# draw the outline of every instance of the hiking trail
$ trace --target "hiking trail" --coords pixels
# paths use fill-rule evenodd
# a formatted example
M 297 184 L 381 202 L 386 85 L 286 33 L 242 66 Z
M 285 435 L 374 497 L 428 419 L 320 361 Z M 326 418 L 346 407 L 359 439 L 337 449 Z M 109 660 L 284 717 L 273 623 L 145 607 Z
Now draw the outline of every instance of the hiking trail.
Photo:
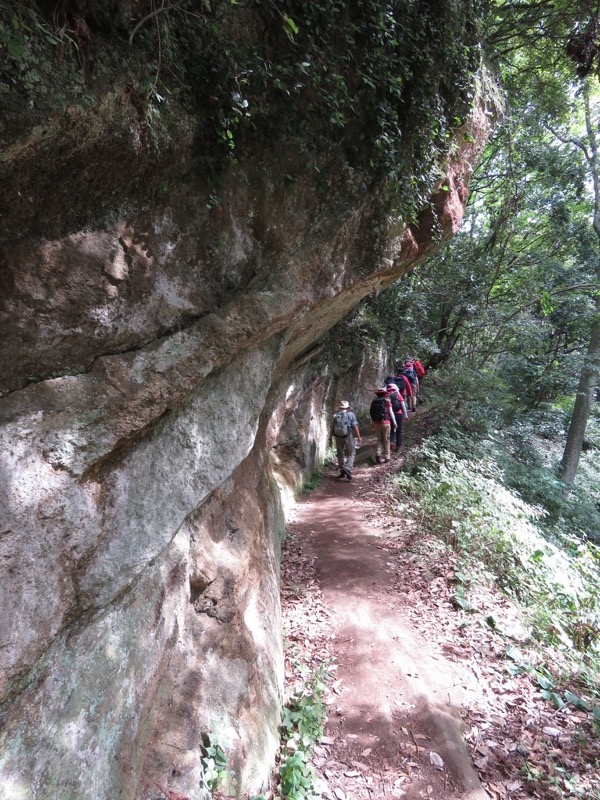
M 528 759 L 539 758 L 541 766 L 554 745 L 544 726 L 559 724 L 546 704 L 541 705 L 531 682 L 523 675 L 511 675 L 506 668 L 506 642 L 479 620 L 465 614 L 453 604 L 456 559 L 417 519 L 401 511 L 392 493 L 391 479 L 402 467 L 406 444 L 423 425 L 425 415 L 420 409 L 405 428 L 405 445 L 390 463 L 374 464 L 375 442 L 368 425 L 362 430 L 363 445 L 358 451 L 352 481 L 337 478 L 338 468 L 331 463 L 318 487 L 299 500 L 289 525 L 283 565 L 282 590 L 286 641 L 286 681 L 291 688 L 300 661 L 314 669 L 329 659 L 334 665 L 327 699 L 328 715 L 324 739 L 315 747 L 313 763 L 317 772 L 317 791 L 324 800 L 403 798 L 407 800 L 475 800 L 530 796 L 520 770 Z M 491 608 L 517 642 L 521 632 L 508 602 L 493 590 L 482 588 L 476 598 L 483 608 Z M 560 723 L 575 727 L 582 721 L 576 716 Z M 485 789 L 477 774 L 486 773 Z
M 383 798 L 387 797 L 485 800 L 486 796 L 471 763 L 462 735 L 458 709 L 471 693 L 479 693 L 476 674 L 459 663 L 449 661 L 409 617 L 419 608 L 398 579 L 399 560 L 403 559 L 402 545 L 418 534 L 413 523 L 396 518 L 391 522 L 380 505 L 385 501 L 385 474 L 399 468 L 401 453 L 388 464 L 369 466 L 374 454 L 374 443 L 368 430 L 364 432 L 364 446 L 358 451 L 353 481 L 334 479 L 331 468 L 319 487 L 299 502 L 290 531 L 310 547 L 330 629 L 329 638 L 336 669 L 324 743 L 317 747 L 316 764 L 319 769 L 319 788 L 324 798 Z

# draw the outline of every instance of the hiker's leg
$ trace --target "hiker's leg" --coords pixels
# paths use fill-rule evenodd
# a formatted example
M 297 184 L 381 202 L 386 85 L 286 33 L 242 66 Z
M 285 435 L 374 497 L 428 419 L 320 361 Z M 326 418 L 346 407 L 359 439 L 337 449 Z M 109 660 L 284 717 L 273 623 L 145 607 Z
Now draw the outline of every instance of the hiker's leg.
M 338 466 L 342 473 L 344 466 L 344 453 L 345 443 L 346 439 L 342 437 L 335 437 L 337 458 Z
M 403 418 L 402 413 L 396 415 L 397 428 L 396 433 L 396 449 L 399 450 L 401 446 L 402 442 L 402 426 Z
M 389 461 L 390 458 L 390 438 L 388 432 L 388 426 L 382 426 L 385 430 L 383 438 L 384 452 L 384 458 Z
M 347 457 L 345 463 L 345 469 L 350 472 L 352 471 L 354 463 L 356 450 L 355 449 L 355 444 L 353 436 L 351 432 L 346 438 L 346 447 Z
M 375 423 L 374 428 L 375 437 L 376 441 L 376 455 L 378 459 L 382 456 L 383 448 L 383 439 L 388 436 L 388 432 L 386 426 L 380 423 Z

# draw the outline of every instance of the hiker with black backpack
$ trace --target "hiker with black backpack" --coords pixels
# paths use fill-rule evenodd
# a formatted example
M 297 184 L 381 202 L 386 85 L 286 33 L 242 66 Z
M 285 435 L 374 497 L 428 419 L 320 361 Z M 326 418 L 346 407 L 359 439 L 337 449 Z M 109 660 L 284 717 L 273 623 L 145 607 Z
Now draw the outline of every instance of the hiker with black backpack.
M 356 417 L 350 409 L 349 403 L 344 400 L 339 403 L 338 411 L 333 416 L 330 430 L 329 443 L 330 448 L 335 437 L 337 458 L 340 471 L 338 478 L 346 477 L 351 481 L 356 449 L 354 439 L 360 444 L 362 440 Z
M 398 387 L 395 383 L 389 383 L 386 387 L 388 396 L 396 422 L 396 428 L 395 430 L 390 427 L 390 448 L 392 452 L 399 452 L 402 441 L 402 421 L 408 418 L 407 407 Z
M 396 374 L 390 382 L 396 384 L 399 388 L 400 393 L 404 399 L 407 409 L 409 408 L 409 399 L 412 394 L 412 390 L 411 385 L 407 377 L 403 373 L 403 369 L 402 365 L 399 365 L 396 370 Z
M 384 462 L 390 461 L 390 440 L 391 430 L 395 431 L 397 426 L 391 403 L 387 396 L 387 391 L 385 386 L 376 390 L 374 399 L 372 400 L 370 408 L 370 416 L 372 424 L 372 429 L 375 433 L 376 443 L 376 462 L 381 464 L 382 456 Z

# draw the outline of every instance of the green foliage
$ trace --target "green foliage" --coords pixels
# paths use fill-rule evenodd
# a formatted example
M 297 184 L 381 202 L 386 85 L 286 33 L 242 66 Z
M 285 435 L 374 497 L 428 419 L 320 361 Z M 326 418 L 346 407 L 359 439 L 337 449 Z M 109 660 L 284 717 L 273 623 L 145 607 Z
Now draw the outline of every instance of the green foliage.
M 296 689 L 284 711 L 281 729 L 283 746 L 280 770 L 280 781 L 278 789 L 282 800 L 309 800 L 316 797 L 314 789 L 315 772 L 310 762 L 314 745 L 318 742 L 323 734 L 326 717 L 326 706 L 323 699 L 328 673 L 328 664 L 322 664 L 312 675 L 304 668 L 305 682 Z
M 529 437 L 534 424 L 521 414 L 511 424 L 502 419 L 502 403 L 496 407 L 486 405 L 481 395 L 488 393 L 488 403 L 493 397 L 494 383 L 482 375 L 477 387 L 471 374 L 471 388 L 466 374 L 461 389 L 456 381 L 437 379 L 437 405 L 430 413 L 430 421 L 438 430 L 419 450 L 408 453 L 405 470 L 397 479 L 401 502 L 416 502 L 432 530 L 460 553 L 467 570 L 487 576 L 528 610 L 533 635 L 545 643 L 569 651 L 574 659 L 577 653 L 596 652 L 600 644 L 600 548 L 589 540 L 592 521 L 600 518 L 591 501 L 581 507 L 581 498 L 565 492 L 547 461 L 554 464 L 542 439 Z M 467 580 L 460 580 L 455 593 L 455 605 L 464 611 L 474 610 L 469 600 Z M 452 399 L 459 408 L 447 418 L 448 404 L 443 402 L 443 387 L 453 387 Z M 495 387 L 496 397 L 502 396 L 499 388 Z M 520 476 L 519 493 L 514 490 Z M 486 623 L 495 628 L 496 621 Z
M 220 743 L 218 734 L 212 731 L 205 734 L 203 738 L 202 748 L 203 784 L 211 793 L 215 793 L 219 789 L 225 787 L 230 788 L 235 785 L 235 773 L 227 769 L 227 757 Z
M 322 478 L 322 472 L 316 472 L 308 479 L 307 479 L 302 483 L 301 494 L 305 494 L 309 492 L 314 490 L 319 485 Z
M 64 101 L 69 93 L 76 102 L 93 93 L 90 78 L 119 64 L 116 84 L 122 83 L 150 134 L 181 106 L 197 118 L 206 166 L 213 166 L 263 142 L 266 137 L 287 138 L 299 152 L 298 169 L 315 168 L 332 149 L 350 167 L 386 181 L 404 218 L 413 217 L 428 201 L 454 130 L 463 124 L 474 93 L 474 76 L 480 66 L 478 21 L 482 11 L 468 0 L 434 7 L 405 0 L 361 0 L 350 5 L 339 0 L 252 0 L 242 3 L 177 2 L 131 20 L 126 12 L 111 15 L 112 4 L 102 2 L 84 12 L 68 0 L 45 14 L 46 4 L 0 0 L 0 50 L 6 57 L 0 75 L 5 103 L 12 92 L 26 93 L 31 108 L 37 110 Z
M 59 63 L 63 79 L 75 91 L 80 90 L 84 80 L 81 72 L 80 53 L 77 31 L 71 29 L 59 12 L 51 19 L 46 18 L 35 4 L 19 2 L 0 2 L 0 84 L 4 89 L 4 94 L 8 95 L 9 89 L 17 89 L 20 95 L 18 101 L 28 110 L 33 110 L 38 102 L 46 107 L 54 90 L 62 96 L 55 72 Z
M 300 748 L 312 748 L 313 744 L 323 735 L 323 726 L 326 715 L 326 707 L 323 701 L 323 695 L 328 674 L 328 664 L 320 666 L 312 676 L 305 669 L 305 684 L 297 689 L 284 710 L 282 726 L 288 746 L 293 744 L 293 749 Z
M 582 458 L 579 480 L 572 490 L 566 492 L 556 473 L 556 464 L 559 459 L 566 420 L 565 412 L 553 407 L 515 416 L 504 432 L 504 448 L 500 456 L 506 484 L 517 491 L 529 503 L 542 506 L 546 512 L 544 527 L 548 534 L 559 540 L 591 541 L 600 544 L 600 490 L 597 465 L 599 447 L 593 445 L 593 437 L 597 428 L 597 417 L 593 417 L 590 426 L 591 437 L 586 441 L 586 450 Z
M 493 368 L 509 383 L 516 406 L 533 408 L 574 390 L 594 315 L 594 297 L 598 290 L 597 263 L 597 238 L 592 225 L 594 202 L 589 190 L 592 181 L 581 141 L 582 102 L 567 74 L 560 73 L 561 88 L 565 98 L 564 123 L 540 112 L 539 103 L 546 90 L 546 78 L 558 92 L 556 74 L 537 74 L 527 94 L 511 90 L 510 99 L 520 106 L 500 125 L 471 181 L 468 213 L 462 229 L 415 274 L 404 277 L 390 288 L 365 302 L 365 323 L 397 351 L 426 354 L 431 367 L 455 357 L 478 368 Z
M 314 768 L 307 762 L 307 753 L 303 750 L 299 750 L 287 756 L 280 766 L 280 789 L 282 798 L 288 798 L 288 800 L 301 800 L 317 796 L 313 789 L 315 777 Z
M 334 459 L 335 455 L 335 451 L 333 449 L 329 449 L 324 459 L 323 463 L 315 463 L 314 470 L 310 477 L 305 479 L 302 483 L 300 490 L 297 494 L 301 495 L 312 491 L 319 486 L 323 478 L 325 468 L 325 464 Z

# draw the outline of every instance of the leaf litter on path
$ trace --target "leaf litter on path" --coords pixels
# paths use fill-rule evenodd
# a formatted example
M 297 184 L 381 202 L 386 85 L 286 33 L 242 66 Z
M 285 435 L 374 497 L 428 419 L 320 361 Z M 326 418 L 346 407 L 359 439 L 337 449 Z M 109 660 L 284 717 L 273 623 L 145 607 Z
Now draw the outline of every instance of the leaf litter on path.
M 451 601 L 456 591 L 456 558 L 414 520 L 398 517 L 385 475 L 400 466 L 400 460 L 388 464 L 357 470 L 347 501 L 354 515 L 378 529 L 371 546 L 383 560 L 381 575 L 370 588 L 372 597 L 379 597 L 383 609 L 389 599 L 429 646 L 435 671 L 450 669 L 451 664 L 471 672 L 476 690 L 465 691 L 460 711 L 473 765 L 479 773 L 487 797 L 497 800 L 528 798 L 555 800 L 600 798 L 600 746 L 584 711 L 567 705 L 559 712 L 540 696 L 540 691 L 526 674 L 510 674 L 506 657 L 507 641 L 485 621 L 490 616 L 495 620 L 511 619 L 515 643 L 527 638 L 506 598 L 493 588 L 478 588 L 471 601 L 479 611 L 470 615 Z M 415 709 L 402 710 L 401 696 L 390 703 L 403 717 L 395 725 L 404 740 L 394 757 L 378 752 L 376 739 L 363 733 L 353 740 L 346 729 L 360 717 L 361 709 L 348 710 L 343 678 L 337 678 L 328 692 L 329 724 L 316 759 L 322 798 L 360 799 L 433 797 L 444 800 L 458 797 L 442 755 L 427 747 L 426 732 L 410 730 L 403 722 Z M 342 643 L 336 636 L 336 622 L 322 595 L 314 546 L 323 524 L 313 521 L 307 536 L 306 527 L 291 521 L 282 561 L 282 605 L 286 638 L 286 681 L 289 693 L 301 677 L 298 664 L 302 661 L 313 669 L 344 652 L 346 658 L 360 643 L 355 636 Z M 327 483 L 310 497 L 302 513 L 317 518 L 322 493 L 336 491 Z M 429 785 L 421 780 L 418 794 L 410 794 L 416 777 L 429 778 L 424 769 L 434 773 Z M 418 717 L 412 717 L 412 728 L 418 728 Z

